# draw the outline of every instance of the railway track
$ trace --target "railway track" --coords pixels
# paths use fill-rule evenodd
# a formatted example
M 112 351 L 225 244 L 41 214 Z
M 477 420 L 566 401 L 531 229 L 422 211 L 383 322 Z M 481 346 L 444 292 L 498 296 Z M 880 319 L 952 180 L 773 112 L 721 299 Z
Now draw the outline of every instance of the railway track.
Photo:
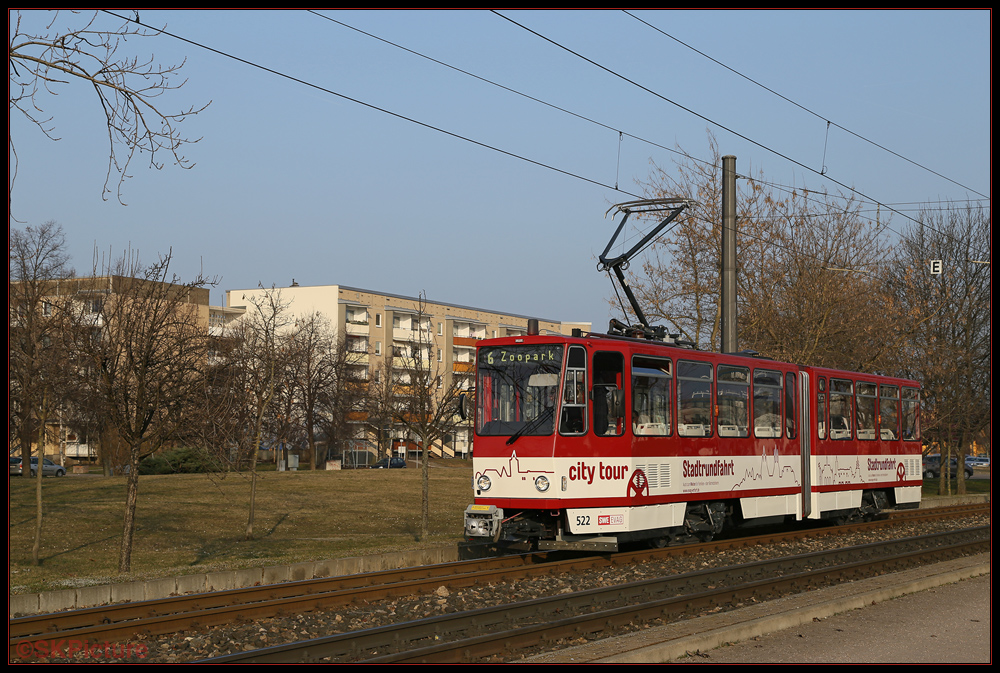
M 511 556 L 351 576 L 304 581 L 166 599 L 13 619 L 9 623 L 9 656 L 12 661 L 18 659 L 18 648 L 28 641 L 56 642 L 70 640 L 84 642 L 121 641 L 183 631 L 202 631 L 217 625 L 253 621 L 275 616 L 302 613 L 402 596 L 426 594 L 444 586 L 450 589 L 483 585 L 541 574 L 572 573 L 600 567 L 622 566 L 649 560 L 774 543 L 809 536 L 833 535 L 848 531 L 891 527 L 899 521 L 912 521 L 917 514 L 922 519 L 988 513 L 989 507 L 971 507 L 922 510 L 880 522 L 767 534 L 672 548 L 560 559 L 550 555 Z
M 989 526 L 782 558 L 580 592 L 454 614 L 214 658 L 204 662 L 223 663 L 359 662 L 370 663 L 448 663 L 473 662 L 531 647 L 543 646 L 564 638 L 596 637 L 613 633 L 621 627 L 733 607 L 747 601 L 767 600 L 843 581 L 849 581 L 989 550 Z

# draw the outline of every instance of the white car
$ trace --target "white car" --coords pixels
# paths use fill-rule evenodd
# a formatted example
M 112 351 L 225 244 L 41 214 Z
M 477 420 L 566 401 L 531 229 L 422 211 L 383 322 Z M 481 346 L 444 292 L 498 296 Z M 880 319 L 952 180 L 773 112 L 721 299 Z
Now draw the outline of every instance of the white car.
M 46 457 L 43 462 L 43 476 L 51 476 L 60 477 L 65 476 L 66 472 L 65 468 L 55 463 Z M 19 476 L 23 475 L 22 459 L 18 457 L 9 457 L 10 469 L 10 475 L 15 475 Z M 31 466 L 30 473 L 33 478 L 37 474 L 38 457 L 31 457 Z

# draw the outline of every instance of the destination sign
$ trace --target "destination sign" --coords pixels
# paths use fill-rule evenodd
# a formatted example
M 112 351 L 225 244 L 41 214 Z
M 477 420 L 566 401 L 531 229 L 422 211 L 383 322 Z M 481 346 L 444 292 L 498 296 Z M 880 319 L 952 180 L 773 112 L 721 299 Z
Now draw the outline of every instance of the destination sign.
M 562 346 L 516 346 L 514 347 L 507 347 L 487 348 L 480 351 L 480 362 L 495 367 L 515 366 L 525 364 L 550 364 L 561 365 L 562 355 Z

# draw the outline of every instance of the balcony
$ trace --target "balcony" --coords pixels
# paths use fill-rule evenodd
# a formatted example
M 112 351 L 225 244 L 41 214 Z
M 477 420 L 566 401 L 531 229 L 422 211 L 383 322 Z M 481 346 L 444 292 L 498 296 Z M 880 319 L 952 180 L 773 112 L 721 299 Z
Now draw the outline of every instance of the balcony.
M 392 367 L 399 369 L 410 370 L 417 369 L 418 365 L 423 371 L 429 371 L 431 367 L 431 361 L 427 358 L 418 358 L 398 356 L 394 356 L 392 360 Z
M 433 332 L 429 329 L 415 330 L 403 327 L 393 327 L 393 339 L 397 341 L 406 342 L 411 342 L 429 343 L 434 340 Z

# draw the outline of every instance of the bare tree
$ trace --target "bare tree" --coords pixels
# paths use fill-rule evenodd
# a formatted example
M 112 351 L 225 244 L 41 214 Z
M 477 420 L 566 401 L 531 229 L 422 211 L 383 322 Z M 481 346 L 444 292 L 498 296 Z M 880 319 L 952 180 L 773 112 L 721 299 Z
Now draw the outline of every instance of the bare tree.
M 218 466 L 222 475 L 231 470 L 239 470 L 249 462 L 248 452 L 243 450 L 250 440 L 244 441 L 248 428 L 252 427 L 249 394 L 244 385 L 245 380 L 233 356 L 235 341 L 230 334 L 210 334 L 210 346 L 206 362 L 203 386 L 199 392 L 199 402 L 195 407 L 195 413 L 187 425 L 189 432 L 186 438 L 188 444 L 202 447 Z
M 283 384 L 278 390 L 281 410 L 276 419 L 276 433 L 279 445 L 286 447 L 306 444 L 309 452 L 309 468 L 315 470 L 320 453 L 317 448 L 317 428 L 325 427 L 327 442 L 338 440 L 346 429 L 350 388 L 348 384 L 351 355 L 347 350 L 346 334 L 337 338 L 328 318 L 319 312 L 297 318 L 289 331 L 281 335 L 281 343 L 284 350 L 283 367 Z
M 291 322 L 288 313 L 288 303 L 281 298 L 280 291 L 272 287 L 269 291 L 243 297 L 248 301 L 247 311 L 233 326 L 229 336 L 232 340 L 231 359 L 238 378 L 234 388 L 235 392 L 245 391 L 247 397 L 239 398 L 249 411 L 247 433 L 241 435 L 239 442 L 242 450 L 249 455 L 250 493 L 245 539 L 250 540 L 254 537 L 255 503 L 257 480 L 257 460 L 260 448 L 266 439 L 266 424 L 274 409 L 275 398 L 283 384 L 286 353 L 282 342 L 284 331 Z
M 148 154 L 150 168 L 162 168 L 164 154 L 175 164 L 187 169 L 193 165 L 183 154 L 184 145 L 198 141 L 181 135 L 179 127 L 182 122 L 204 110 L 207 105 L 174 112 L 167 112 L 157 99 L 168 92 L 182 87 L 186 81 L 177 79 L 183 65 L 160 65 L 154 57 L 142 58 L 126 53 L 125 45 L 130 39 L 156 37 L 158 31 L 145 28 L 139 22 L 137 12 L 134 20 L 124 20 L 114 28 L 103 28 L 97 12 L 74 28 L 62 26 L 59 12 L 54 13 L 48 25 L 41 32 L 22 27 L 22 13 L 17 11 L 10 34 L 9 53 L 10 112 L 16 110 L 51 139 L 57 139 L 51 117 L 46 116 L 44 94 L 56 95 L 60 86 L 75 82 L 91 86 L 106 116 L 109 156 L 104 192 L 106 199 L 113 173 L 118 175 L 117 198 L 122 199 L 121 189 L 135 154 Z M 9 143 L 15 162 L 12 174 L 16 174 L 16 152 L 11 138 Z
M 436 443 L 444 454 L 443 439 L 452 433 L 459 422 L 457 415 L 458 396 L 462 391 L 458 379 L 445 374 L 435 362 L 436 343 L 430 320 L 424 309 L 425 295 L 421 292 L 418 310 L 415 317 L 416 328 L 411 343 L 392 355 L 400 364 L 391 371 L 394 378 L 392 410 L 394 422 L 420 441 L 423 456 L 422 477 L 421 540 L 429 537 L 429 456 L 432 448 Z
M 59 282 L 73 276 L 62 228 L 53 221 L 40 226 L 11 231 L 9 246 L 9 379 L 10 385 L 9 438 L 19 441 L 23 464 L 27 465 L 31 455 L 31 444 L 38 431 L 37 422 L 38 407 L 43 396 L 52 397 L 52 391 L 44 389 L 51 380 L 41 375 L 46 363 L 46 351 L 62 339 L 63 324 L 60 320 L 64 315 L 60 301 Z
M 893 319 L 896 310 L 880 272 L 892 251 L 884 235 L 885 222 L 872 223 L 860 216 L 857 202 L 801 189 L 781 195 L 760 176 L 741 178 L 737 200 L 738 270 L 738 316 L 741 347 L 755 350 L 767 356 L 809 364 L 858 369 L 885 369 L 906 334 Z M 656 167 L 646 188 L 648 196 L 691 199 L 701 205 L 683 212 L 670 232 L 650 247 L 640 272 L 629 281 L 651 320 L 663 320 L 671 330 L 704 348 L 717 349 L 721 342 L 721 156 L 715 139 L 710 136 L 711 161 L 703 162 L 690 159 L 678 163 L 676 176 Z
M 940 493 L 950 492 L 949 470 L 951 457 L 958 457 L 957 493 L 965 493 L 964 459 L 972 442 L 991 426 L 991 245 L 990 240 L 991 218 L 989 211 L 978 207 L 952 207 L 944 210 L 926 209 L 903 237 L 896 267 L 896 292 L 908 322 L 916 327 L 915 337 L 906 350 L 909 374 L 923 382 L 922 432 L 926 440 L 939 447 L 941 455 Z M 931 261 L 940 261 L 940 273 L 932 273 Z
M 361 353 L 350 350 L 346 333 L 336 336 L 328 319 L 318 313 L 297 320 L 295 330 L 289 337 L 289 346 L 291 352 L 289 378 L 310 453 L 310 469 L 316 469 L 318 463 L 332 455 L 342 455 L 343 446 L 350 434 L 350 416 L 354 412 L 363 382 L 356 378 L 354 369 Z M 321 427 L 326 442 L 323 452 L 317 448 L 316 429 Z
M 362 363 L 362 352 L 353 350 L 345 335 L 341 335 L 332 353 L 333 384 L 321 399 L 319 416 L 326 440 L 326 460 L 342 458 L 345 452 L 364 431 L 363 423 L 366 388 L 369 382 L 369 367 Z
M 148 266 L 142 264 L 135 253 L 126 254 L 105 273 L 77 281 L 78 324 L 74 346 L 89 366 L 91 393 L 106 430 L 110 431 L 126 450 L 126 497 L 118 571 L 130 572 L 138 494 L 140 460 L 160 448 L 164 442 L 175 436 L 198 397 L 209 345 L 207 327 L 208 280 L 200 277 L 186 283 L 170 273 L 170 253 Z
M 861 371 L 889 371 L 899 366 L 895 355 L 910 336 L 909 327 L 897 319 L 898 309 L 891 292 L 887 291 L 885 276 L 892 251 L 885 236 L 885 222 L 871 222 L 859 215 L 859 205 L 847 196 L 834 197 L 814 192 L 791 192 L 784 200 L 769 199 L 770 210 L 754 236 L 744 236 L 739 277 L 740 337 L 755 350 L 782 360 Z
M 67 320 L 64 298 L 60 294 L 60 283 L 72 277 L 62 228 L 52 221 L 40 226 L 11 231 L 9 246 L 9 435 L 11 447 L 19 443 L 23 474 L 30 474 L 33 440 L 37 443 L 35 538 L 32 551 L 33 563 L 39 566 L 43 516 L 42 478 L 49 423 L 71 388 L 67 377 L 69 353 L 66 348 Z
M 375 438 L 377 458 L 390 457 L 393 431 L 396 424 L 396 401 L 398 394 L 403 394 L 401 374 L 396 371 L 395 357 L 390 352 L 372 371 L 359 404 L 367 433 Z
M 679 334 L 683 339 L 710 348 L 715 347 L 720 341 L 721 312 L 719 295 L 720 279 L 719 269 L 721 230 L 721 156 L 714 138 L 709 138 L 714 163 L 690 161 L 677 164 L 678 177 L 674 177 L 664 169 L 654 166 L 649 182 L 643 186 L 649 198 L 684 198 L 702 205 L 681 213 L 667 235 L 658 240 L 649 248 L 640 274 L 630 274 L 630 285 L 651 322 L 666 321 L 670 332 Z M 738 199 L 741 222 L 751 218 L 754 207 L 745 194 Z

